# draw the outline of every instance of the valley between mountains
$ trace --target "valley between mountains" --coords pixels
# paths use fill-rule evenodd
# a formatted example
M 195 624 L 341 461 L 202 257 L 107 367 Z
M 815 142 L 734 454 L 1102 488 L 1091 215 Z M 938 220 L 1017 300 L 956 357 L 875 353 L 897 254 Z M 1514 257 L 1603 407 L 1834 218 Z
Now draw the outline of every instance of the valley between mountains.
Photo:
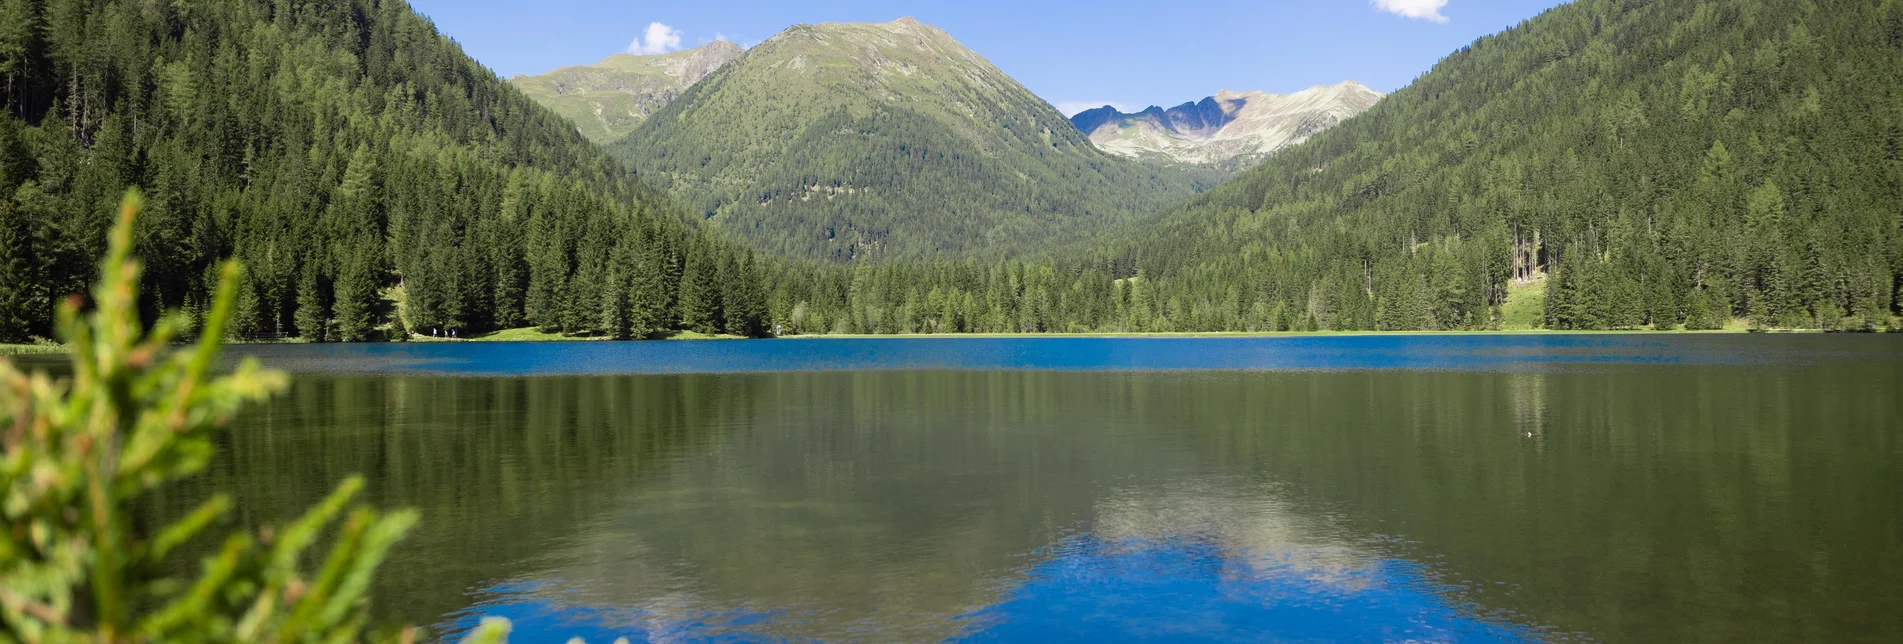
M 128 187 L 144 191 L 149 213 L 139 233 L 147 308 L 203 318 L 219 262 L 236 257 L 246 265 L 231 338 L 366 341 L 475 336 L 624 339 L 708 335 L 1697 329 L 1887 330 L 1903 321 L 1903 12 L 1898 1 L 1576 0 L 1450 53 L 1411 83 L 1385 95 L 1349 80 L 1315 87 L 1227 90 L 1127 113 L 1109 105 L 1066 115 L 945 31 L 919 21 L 798 24 L 748 49 L 723 41 L 655 56 L 619 54 L 534 76 L 500 79 L 400 0 L 297 4 L 236 0 L 146 6 L 49 0 L 8 15 L 33 29 L 0 31 L 7 111 L 0 133 L 0 343 L 50 337 L 57 301 L 88 288 L 111 210 Z

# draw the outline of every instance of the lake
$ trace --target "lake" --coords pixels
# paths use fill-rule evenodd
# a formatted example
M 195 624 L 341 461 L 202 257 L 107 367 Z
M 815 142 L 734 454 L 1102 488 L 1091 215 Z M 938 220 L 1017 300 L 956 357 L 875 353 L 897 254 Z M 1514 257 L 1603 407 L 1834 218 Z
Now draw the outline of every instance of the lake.
M 602 641 L 1131 641 L 1881 641 L 1903 632 L 1903 336 L 1634 334 L 1203 338 L 984 338 L 526 344 L 276 345 L 233 348 L 297 374 L 290 392 L 241 416 L 210 473 L 167 493 L 160 505 L 179 509 L 213 489 L 234 490 L 244 523 L 289 519 L 350 473 L 365 474 L 375 504 L 418 507 L 424 519 L 381 572 L 377 612 L 453 638 L 486 614 L 514 619 L 517 642 Z

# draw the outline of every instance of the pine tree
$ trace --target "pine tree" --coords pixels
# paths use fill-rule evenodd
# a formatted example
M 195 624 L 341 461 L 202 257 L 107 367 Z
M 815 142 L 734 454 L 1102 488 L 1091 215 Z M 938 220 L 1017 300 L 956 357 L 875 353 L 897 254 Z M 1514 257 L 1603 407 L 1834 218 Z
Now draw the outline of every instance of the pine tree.
M 745 337 L 760 337 L 767 334 L 768 328 L 766 299 L 754 256 L 749 252 L 736 263 L 736 272 L 731 281 L 733 288 L 729 290 L 733 298 L 725 301 L 726 329 L 728 333 Z
M 635 338 L 646 338 L 660 333 L 671 326 L 674 321 L 667 318 L 666 313 L 670 298 L 666 291 L 664 261 L 651 250 L 645 248 L 636 253 L 636 263 L 628 280 L 630 314 L 629 335 Z
M 315 260 L 307 260 L 300 274 L 297 289 L 297 307 L 294 319 L 299 337 L 311 342 L 323 342 L 329 340 L 329 333 L 327 315 L 330 311 L 329 295 L 325 290 L 325 280 Z
M 4 77 L 5 100 L 10 107 L 21 106 L 20 94 L 26 85 L 35 50 L 41 46 L 39 18 L 32 0 L 0 0 L 0 77 Z
M 341 262 L 341 269 L 335 283 L 332 313 L 337 333 L 337 340 L 345 342 L 361 342 L 369 339 L 374 323 L 374 312 L 379 300 L 377 279 L 372 275 L 372 267 L 375 261 L 365 246 L 358 246 L 350 251 Z
M 681 312 L 680 327 L 702 333 L 715 334 L 720 330 L 719 317 L 721 308 L 717 261 L 709 256 L 703 243 L 696 241 L 689 244 L 679 290 L 679 305 Z
M 8 201 L 0 201 L 0 342 L 17 343 L 26 341 L 30 335 L 40 331 L 44 322 L 34 314 L 45 309 L 32 289 L 40 282 L 32 272 L 36 263 L 32 247 L 31 232 L 25 217 Z

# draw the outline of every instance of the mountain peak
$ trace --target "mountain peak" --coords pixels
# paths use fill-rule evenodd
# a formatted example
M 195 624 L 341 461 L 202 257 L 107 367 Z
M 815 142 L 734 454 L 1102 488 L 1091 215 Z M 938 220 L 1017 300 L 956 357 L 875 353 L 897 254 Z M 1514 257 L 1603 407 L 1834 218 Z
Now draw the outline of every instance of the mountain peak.
M 930 258 L 1081 234 L 1188 197 L 1196 189 L 1189 172 L 1115 160 L 1092 146 L 1063 115 L 999 69 L 940 29 L 909 18 L 882 23 L 827 23 L 794 26 L 756 46 L 725 69 L 696 86 L 610 149 L 656 185 L 673 191 L 693 213 L 767 250 L 813 259 L 848 262 Z
M 599 143 L 615 140 L 631 132 L 640 122 L 676 97 L 689 86 L 743 54 L 745 50 L 730 41 L 716 40 L 695 48 L 656 55 L 614 54 L 593 65 L 563 67 L 541 76 L 514 76 L 508 82 L 528 96 L 573 122 L 582 134 Z
M 1191 163 L 1223 163 L 1241 157 L 1260 157 L 1297 143 L 1370 107 L 1383 96 L 1352 80 L 1332 85 L 1319 85 L 1291 94 L 1271 94 L 1259 91 L 1222 90 L 1206 98 L 1165 109 L 1156 106 L 1128 115 L 1107 106 L 1079 114 L 1071 121 L 1101 149 L 1121 156 L 1158 158 Z

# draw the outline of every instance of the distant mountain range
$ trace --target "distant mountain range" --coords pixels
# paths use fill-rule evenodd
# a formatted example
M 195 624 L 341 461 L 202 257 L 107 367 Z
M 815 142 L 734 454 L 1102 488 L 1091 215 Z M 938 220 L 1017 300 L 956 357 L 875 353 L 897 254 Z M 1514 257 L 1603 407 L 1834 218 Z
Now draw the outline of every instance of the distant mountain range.
M 1072 122 L 1103 151 L 1134 158 L 1151 158 L 1190 163 L 1211 164 L 1262 157 L 1302 141 L 1372 107 L 1383 95 L 1351 80 L 1334 85 L 1318 86 L 1290 94 L 1219 91 L 1216 95 L 1167 109 L 1155 106 L 1135 113 L 1124 113 L 1109 105 L 1075 114 Z
M 1219 178 L 1216 173 L 1124 160 L 1099 151 L 1054 108 L 942 30 L 905 18 L 891 22 L 796 25 L 755 47 L 697 83 L 609 149 L 646 180 L 672 191 L 688 209 L 758 247 L 778 253 L 834 261 L 917 259 L 961 255 L 980 249 L 1023 248 L 1074 237 L 1182 202 Z
M 689 86 L 742 54 L 744 50 L 733 42 L 717 40 L 697 48 L 658 55 L 615 54 L 594 65 L 564 67 L 540 76 L 515 76 L 508 81 L 528 96 L 573 122 L 581 133 L 597 143 L 606 143 L 624 137 L 649 116 L 677 97 Z

